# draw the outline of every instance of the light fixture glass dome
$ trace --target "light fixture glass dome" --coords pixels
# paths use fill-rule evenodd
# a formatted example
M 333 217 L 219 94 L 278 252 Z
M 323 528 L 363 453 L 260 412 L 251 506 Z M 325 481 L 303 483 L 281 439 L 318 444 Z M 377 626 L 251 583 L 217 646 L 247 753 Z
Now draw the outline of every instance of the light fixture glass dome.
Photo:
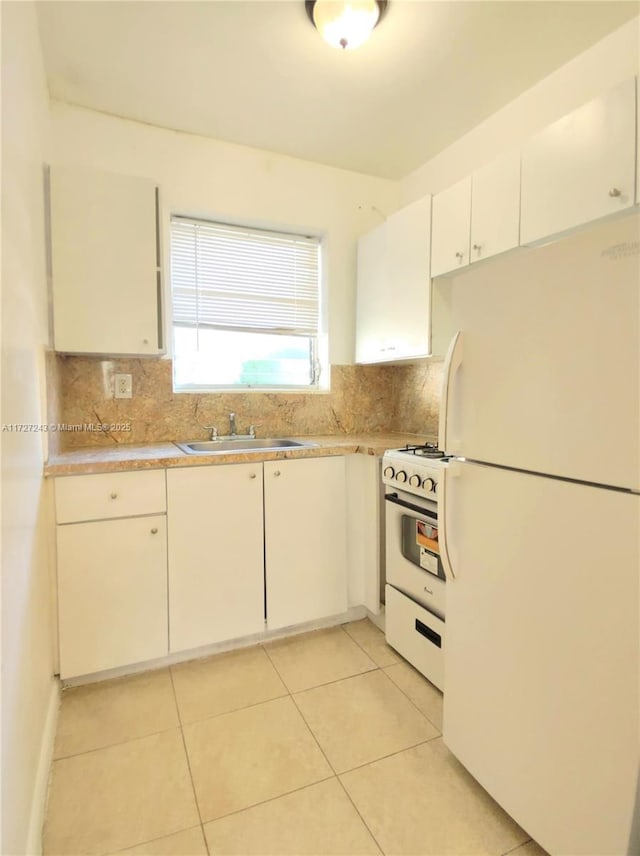
M 354 49 L 363 44 L 369 36 L 379 20 L 381 11 L 380 4 L 374 0 L 354 0 L 343 2 L 336 0 L 315 0 L 312 11 L 312 19 L 316 27 L 322 36 L 331 46 L 342 49 Z

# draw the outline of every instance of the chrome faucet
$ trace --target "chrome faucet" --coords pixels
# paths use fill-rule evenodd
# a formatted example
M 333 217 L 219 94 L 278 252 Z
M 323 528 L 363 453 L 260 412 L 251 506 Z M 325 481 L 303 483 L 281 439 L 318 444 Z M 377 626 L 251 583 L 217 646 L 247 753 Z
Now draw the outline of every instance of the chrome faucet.
M 210 432 L 210 441 L 227 440 L 236 440 L 255 439 L 255 425 L 250 425 L 248 434 L 237 434 L 236 414 L 232 412 L 233 413 L 229 413 L 229 419 L 230 433 L 226 435 L 220 435 L 217 428 L 213 426 L 205 426 Z

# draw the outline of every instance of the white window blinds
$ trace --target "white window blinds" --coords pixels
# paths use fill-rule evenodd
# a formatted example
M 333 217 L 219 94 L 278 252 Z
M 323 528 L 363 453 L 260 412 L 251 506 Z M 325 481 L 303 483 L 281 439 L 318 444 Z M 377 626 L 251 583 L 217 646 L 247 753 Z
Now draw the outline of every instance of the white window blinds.
M 319 296 L 319 239 L 247 228 L 175 216 L 171 222 L 171 269 L 174 325 L 185 327 L 277 333 L 302 336 L 316 336 L 318 332 Z

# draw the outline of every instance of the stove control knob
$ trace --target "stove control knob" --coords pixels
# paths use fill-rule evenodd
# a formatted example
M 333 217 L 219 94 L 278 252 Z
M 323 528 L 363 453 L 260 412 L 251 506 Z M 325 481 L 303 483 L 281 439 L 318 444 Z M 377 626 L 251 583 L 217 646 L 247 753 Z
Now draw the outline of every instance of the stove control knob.
M 407 475 L 405 471 L 401 470 L 396 473 L 396 474 L 395 478 L 397 482 L 403 483 L 407 481 Z
M 384 468 L 383 475 L 388 478 L 393 478 L 395 475 L 395 471 L 393 467 L 392 466 L 388 466 Z
M 436 484 L 432 478 L 425 478 L 422 484 L 423 489 L 427 492 L 431 492 L 435 491 Z
M 419 475 L 415 474 L 414 474 L 410 476 L 409 480 L 409 484 L 414 487 L 419 487 L 421 483 L 421 479 Z

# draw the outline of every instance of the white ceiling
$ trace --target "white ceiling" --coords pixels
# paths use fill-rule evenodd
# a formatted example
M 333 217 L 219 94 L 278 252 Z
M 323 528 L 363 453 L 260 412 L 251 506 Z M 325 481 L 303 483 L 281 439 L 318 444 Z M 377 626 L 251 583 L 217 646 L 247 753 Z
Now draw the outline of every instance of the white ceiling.
M 341 52 L 325 44 L 307 19 L 303 0 L 137 0 L 129 2 L 48 0 L 38 4 L 40 31 L 52 98 L 165 127 L 196 133 L 392 179 L 403 177 L 543 77 L 640 12 L 639 2 L 583 1 L 551 2 L 390 0 L 388 12 L 368 42 L 356 51 Z

